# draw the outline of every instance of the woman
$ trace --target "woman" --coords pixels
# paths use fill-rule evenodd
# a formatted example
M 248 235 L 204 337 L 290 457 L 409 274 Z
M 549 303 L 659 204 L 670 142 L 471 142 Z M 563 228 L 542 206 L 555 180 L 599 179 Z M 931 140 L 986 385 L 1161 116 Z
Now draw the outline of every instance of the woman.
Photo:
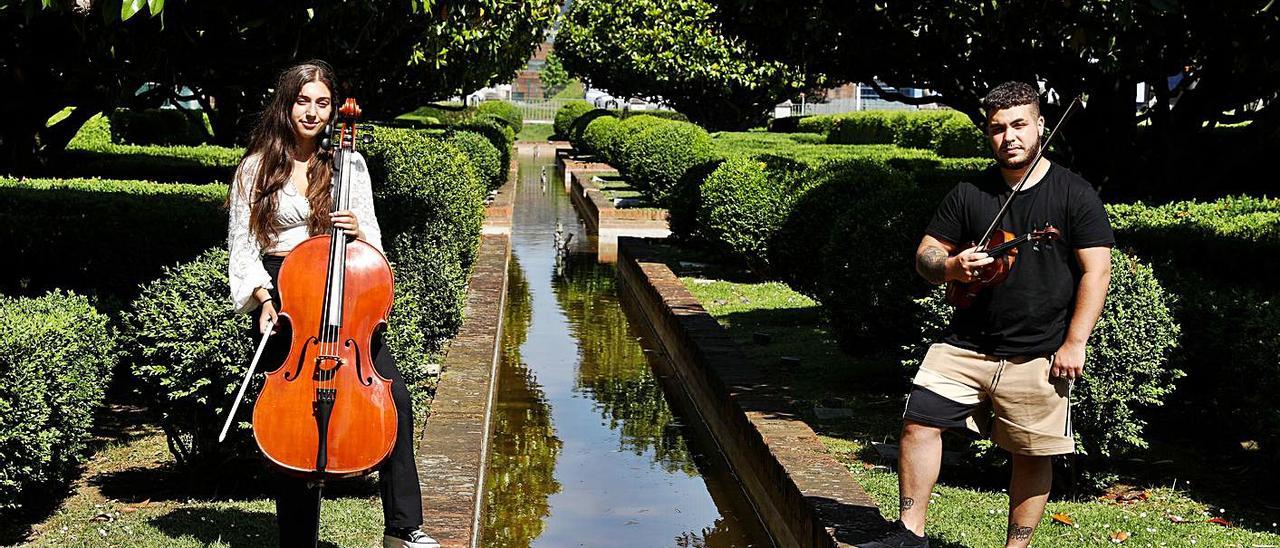
M 381 236 L 374 211 L 369 174 L 363 156 L 355 154 L 349 210 L 331 212 L 331 153 L 318 147 L 321 135 L 335 110 L 333 69 L 322 61 L 312 61 L 292 67 L 281 74 L 272 99 L 257 126 L 232 183 L 229 201 L 230 292 L 237 311 L 255 315 L 255 340 L 276 320 L 281 301 L 276 283 L 283 259 L 294 247 L 311 236 L 325 234 L 334 226 L 382 251 Z M 374 365 L 382 376 L 391 380 L 398 421 L 397 438 L 390 455 L 380 470 L 380 487 L 385 519 L 384 547 L 435 548 L 439 544 L 418 529 L 422 522 L 421 495 L 413 452 L 411 398 L 389 351 L 377 340 L 373 341 Z M 277 515 L 281 546 L 316 546 L 321 494 L 319 488 L 301 479 L 281 475 L 276 495 Z M 262 362 L 269 367 L 282 362 L 289 345 L 289 337 L 273 332 Z

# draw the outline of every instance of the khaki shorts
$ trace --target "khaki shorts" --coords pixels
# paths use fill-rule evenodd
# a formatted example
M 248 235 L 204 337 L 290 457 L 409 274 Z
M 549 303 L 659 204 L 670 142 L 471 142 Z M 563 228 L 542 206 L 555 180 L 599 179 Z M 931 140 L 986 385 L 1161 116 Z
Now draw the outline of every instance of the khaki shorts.
M 914 388 L 908 397 L 904 419 L 941 428 L 962 428 L 984 437 L 989 436 L 1000 447 L 1014 454 L 1044 456 L 1074 453 L 1075 446 L 1070 416 L 1070 380 L 1049 378 L 1053 357 L 1021 357 L 1004 359 L 940 343 L 931 346 L 913 382 Z

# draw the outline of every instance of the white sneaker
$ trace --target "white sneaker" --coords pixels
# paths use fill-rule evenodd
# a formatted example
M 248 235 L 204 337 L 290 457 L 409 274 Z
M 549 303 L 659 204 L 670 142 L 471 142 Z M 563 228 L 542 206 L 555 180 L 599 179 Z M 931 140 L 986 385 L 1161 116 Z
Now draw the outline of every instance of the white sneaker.
M 434 539 L 416 528 L 408 531 L 403 538 L 398 535 L 384 534 L 383 548 L 439 548 L 440 544 Z

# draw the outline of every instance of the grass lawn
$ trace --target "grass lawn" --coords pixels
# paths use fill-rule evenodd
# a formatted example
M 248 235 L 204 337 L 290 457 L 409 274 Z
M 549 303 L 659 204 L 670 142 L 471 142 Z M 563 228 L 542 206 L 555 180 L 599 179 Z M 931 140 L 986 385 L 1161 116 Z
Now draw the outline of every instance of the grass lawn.
M 553 124 L 524 122 L 521 132 L 516 135 L 517 142 L 546 142 L 553 133 Z
M 40 520 L 4 519 L 0 529 L 0 544 L 17 543 L 28 546 L 124 546 L 137 547 L 212 546 L 277 546 L 274 502 L 262 475 L 244 472 L 244 464 L 228 466 L 237 473 L 214 470 L 188 475 L 173 470 L 163 434 L 154 426 L 138 426 L 128 419 L 120 421 L 107 420 L 98 430 L 99 449 L 86 464 L 82 476 L 72 485 L 70 494 Z M 326 487 L 326 498 L 322 505 L 321 546 L 380 546 L 382 529 L 381 505 L 373 479 L 366 478 L 335 483 Z M 140 412 L 115 406 L 109 412 L 137 419 Z M 34 523 L 27 532 L 21 522 Z
M 700 275 L 681 277 L 686 286 L 762 367 L 773 367 L 783 355 L 800 358 L 800 366 L 785 375 L 798 409 L 837 458 L 848 466 L 865 490 L 881 505 L 881 512 L 889 521 L 897 517 L 897 479 L 892 460 L 879 458 L 871 442 L 894 442 L 901 424 L 902 386 L 871 382 L 857 372 L 865 366 L 839 351 L 816 302 L 782 284 L 735 281 L 735 273 L 718 271 L 712 266 L 699 266 Z M 1280 546 L 1280 514 L 1237 499 L 1225 483 L 1196 479 L 1196 490 L 1190 490 L 1185 480 L 1175 488 L 1167 481 L 1147 481 L 1138 484 L 1147 499 L 1123 504 L 1106 499 L 1052 500 L 1035 538 L 1034 547 L 1114 546 L 1113 534 L 1129 546 Z M 992 546 L 1000 544 L 1006 528 L 1007 497 L 1002 487 L 1007 481 L 1007 472 L 975 472 L 972 466 L 944 465 L 941 480 L 931 500 L 929 533 L 935 546 Z M 853 418 L 818 420 L 814 407 L 852 409 Z M 754 333 L 768 333 L 772 339 L 766 346 L 753 343 Z M 1226 508 L 1205 504 L 1205 500 L 1235 500 L 1237 504 Z M 1221 517 L 1232 523 L 1232 528 L 1206 522 L 1211 517 Z M 1056 523 L 1050 515 L 1065 514 L 1075 525 Z M 1203 463 L 1192 456 L 1187 470 Z

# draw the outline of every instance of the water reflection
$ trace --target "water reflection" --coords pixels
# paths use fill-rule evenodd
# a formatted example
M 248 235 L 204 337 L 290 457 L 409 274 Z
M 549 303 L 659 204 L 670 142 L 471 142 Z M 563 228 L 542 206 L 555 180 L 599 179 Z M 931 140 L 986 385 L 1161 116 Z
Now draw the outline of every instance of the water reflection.
M 548 497 L 562 489 L 552 473 L 562 444 L 555 435 L 546 398 L 534 375 L 520 359 L 520 347 L 525 343 L 531 319 L 532 303 L 528 283 L 517 260 L 513 257 L 508 281 L 499 370 L 498 401 L 494 416 L 493 444 L 485 484 L 485 502 L 487 509 L 501 508 L 501 511 L 485 511 L 483 522 L 483 546 L 528 546 L 544 529 L 544 518 L 549 515 Z
M 654 460 L 670 472 L 681 471 L 693 477 L 697 472 L 678 423 L 664 397 L 662 388 L 652 371 L 644 350 L 637 342 L 618 299 L 612 267 L 598 263 L 593 255 L 580 254 L 568 257 L 563 277 L 556 279 L 554 288 L 558 302 L 568 318 L 573 337 L 579 341 L 579 361 L 576 388 L 591 395 L 610 429 L 620 430 L 619 446 L 640 455 L 652 450 Z
M 676 393 L 668 373 L 653 374 L 663 365 L 644 350 L 643 334 L 633 329 L 619 300 L 612 266 L 595 264 L 594 253 L 558 259 L 553 242 L 557 225 L 576 232 L 573 242 L 585 253 L 592 241 L 582 233 L 568 198 L 558 186 L 544 187 L 539 180 L 540 167 L 551 160 L 521 157 L 522 185 L 516 197 L 513 249 L 492 449 L 487 476 L 482 537 L 484 547 L 550 546 L 685 547 L 769 546 L 769 541 L 712 444 L 668 405 L 666 394 Z

